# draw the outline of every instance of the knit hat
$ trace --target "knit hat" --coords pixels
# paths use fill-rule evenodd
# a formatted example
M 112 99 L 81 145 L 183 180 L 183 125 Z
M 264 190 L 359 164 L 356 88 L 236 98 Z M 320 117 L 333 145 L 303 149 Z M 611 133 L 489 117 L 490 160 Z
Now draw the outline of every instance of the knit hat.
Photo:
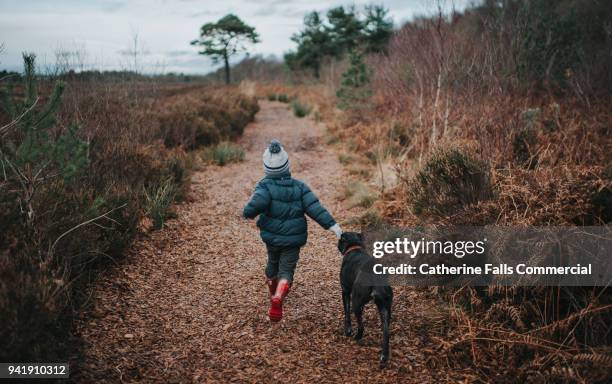
M 263 155 L 264 170 L 266 175 L 279 175 L 288 171 L 290 166 L 287 152 L 284 149 L 281 144 L 278 140 L 275 139 L 270 142 Z

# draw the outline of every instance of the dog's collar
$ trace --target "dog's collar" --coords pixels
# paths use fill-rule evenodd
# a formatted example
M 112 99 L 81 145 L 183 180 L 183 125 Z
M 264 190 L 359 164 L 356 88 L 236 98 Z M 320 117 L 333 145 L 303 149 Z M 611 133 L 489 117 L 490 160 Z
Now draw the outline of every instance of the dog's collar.
M 345 256 L 349 253 L 353 251 L 358 249 L 362 249 L 363 248 L 362 246 L 358 244 L 355 244 L 350 246 L 343 252 L 343 256 Z

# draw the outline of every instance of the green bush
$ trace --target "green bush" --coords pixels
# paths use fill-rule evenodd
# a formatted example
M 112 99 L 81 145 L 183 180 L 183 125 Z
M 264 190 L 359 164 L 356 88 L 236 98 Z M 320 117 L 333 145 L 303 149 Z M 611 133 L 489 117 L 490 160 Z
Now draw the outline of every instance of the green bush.
M 211 161 L 221 166 L 225 165 L 232 162 L 239 162 L 243 161 L 245 156 L 245 152 L 243 148 L 238 145 L 234 144 L 230 142 L 222 142 L 206 150 L 204 157 L 206 160 Z
M 303 104 L 297 100 L 295 100 L 291 102 L 291 107 L 295 116 L 299 118 L 305 117 L 306 116 L 311 112 L 311 108 L 307 105 Z
M 492 194 L 492 188 L 487 164 L 474 159 L 459 149 L 451 149 L 449 150 L 437 150 L 418 172 L 415 178 L 407 182 L 409 197 L 414 209 L 415 213 L 444 214 L 451 213 L 467 205 L 490 198 Z
M 57 119 L 65 89 L 64 82 L 56 82 L 48 95 L 39 96 L 35 68 L 35 55 L 24 54 L 23 88 L 16 92 L 9 86 L 0 90 L 0 138 L 0 244 L 0 339 L 4 341 L 0 353 L 1 361 L 27 361 L 54 360 L 65 351 L 70 324 L 64 321 L 69 314 L 72 287 L 77 286 L 81 266 L 90 264 L 91 253 L 73 251 L 80 244 L 61 242 L 81 223 L 85 221 L 84 215 L 96 214 L 96 207 L 89 205 L 90 201 L 81 191 L 80 183 L 90 165 L 89 144 L 78 137 L 79 127 L 75 125 L 64 127 L 58 126 Z M 88 243 L 88 235 L 78 240 Z
M 513 135 L 512 145 L 514 160 L 520 165 L 532 169 L 536 167 L 538 160 L 535 156 L 536 151 L 535 148 L 537 144 L 537 129 L 540 119 L 541 111 L 537 108 L 525 110 L 520 117 L 520 127 Z
M 275 93 L 271 93 L 267 95 L 267 100 L 272 101 L 276 101 L 277 99 L 277 95 Z
M 278 94 L 277 97 L 277 101 L 285 103 L 287 103 L 289 102 L 289 98 L 287 94 Z

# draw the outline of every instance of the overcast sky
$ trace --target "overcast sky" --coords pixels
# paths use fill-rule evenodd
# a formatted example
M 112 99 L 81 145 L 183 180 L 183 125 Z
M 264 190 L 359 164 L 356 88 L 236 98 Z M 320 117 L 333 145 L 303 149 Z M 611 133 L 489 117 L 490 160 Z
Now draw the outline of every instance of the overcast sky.
M 206 73 L 214 68 L 209 60 L 197 54 L 197 49 L 189 45 L 190 41 L 198 36 L 199 27 L 204 23 L 216 20 L 228 13 L 234 13 L 256 29 L 260 35 L 262 42 L 254 46 L 250 52 L 257 54 L 280 56 L 285 52 L 294 48 L 289 36 L 300 30 L 305 13 L 314 10 L 324 11 L 334 6 L 353 4 L 360 6 L 374 1 L 270 0 L 248 1 L 244 0 L 60 0 L 0 0 L 0 44 L 4 44 L 4 52 L 0 54 L 0 69 L 22 70 L 21 52 L 25 51 L 37 53 L 39 65 L 43 70 L 56 64 L 56 52 L 79 52 L 70 56 L 71 65 L 88 69 L 112 70 L 133 68 L 133 58 L 125 53 L 133 50 L 133 37 L 138 34 L 139 70 L 150 73 L 172 72 L 195 73 Z M 435 2 L 431 0 L 384 0 L 373 2 L 387 7 L 394 22 L 398 25 L 416 15 L 429 14 L 435 10 Z M 463 9 L 471 0 L 446 0 L 446 8 Z

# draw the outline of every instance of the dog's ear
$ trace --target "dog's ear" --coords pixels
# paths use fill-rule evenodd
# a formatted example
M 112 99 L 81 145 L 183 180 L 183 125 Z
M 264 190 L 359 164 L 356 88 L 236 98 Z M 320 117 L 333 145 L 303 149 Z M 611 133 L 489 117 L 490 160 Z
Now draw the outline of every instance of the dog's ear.
M 340 238 L 338 240 L 337 246 L 339 251 L 342 253 L 343 253 L 346 248 L 347 241 L 346 238 L 345 234 L 342 234 Z

